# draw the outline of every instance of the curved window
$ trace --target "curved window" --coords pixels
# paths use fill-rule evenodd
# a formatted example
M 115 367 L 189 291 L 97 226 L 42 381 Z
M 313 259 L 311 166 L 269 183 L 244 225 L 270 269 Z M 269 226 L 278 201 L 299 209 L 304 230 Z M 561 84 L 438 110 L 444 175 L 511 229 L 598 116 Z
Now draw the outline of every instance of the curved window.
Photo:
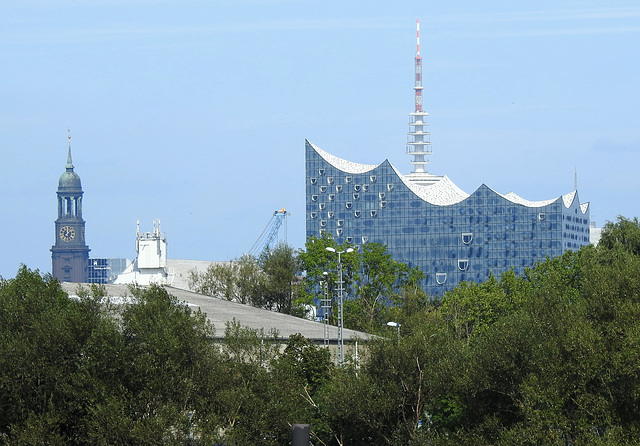
M 442 285 L 446 282 L 447 278 L 447 273 L 444 273 L 440 272 L 442 273 L 437 273 L 435 274 L 436 282 L 441 285 Z
M 544 221 L 546 218 L 546 214 L 544 213 L 539 213 L 538 216 L 538 220 L 540 221 Z
M 353 195 L 353 199 L 356 200 L 360 199 L 359 198 L 359 194 L 358 193 L 354 193 Z
M 458 267 L 460 271 L 465 271 L 468 269 L 469 263 L 468 259 L 459 259 L 458 262 Z
M 326 206 L 326 204 L 324 203 L 319 203 L 319 208 L 320 210 L 324 210 Z
M 387 189 L 388 191 L 392 191 L 394 189 L 394 185 L 390 183 L 391 184 L 387 184 Z
M 311 218 L 314 219 L 317 217 L 317 212 L 311 212 L 310 215 Z
M 342 188 L 342 185 L 336 185 L 336 192 L 341 192 Z
M 364 192 L 367 192 L 369 189 L 369 185 L 363 185 L 362 188 Z
M 312 185 L 316 185 L 317 183 L 317 178 L 310 178 L 310 182 Z
M 333 219 L 334 217 L 334 211 L 329 211 L 328 213 L 328 217 L 329 219 Z
M 380 203 L 380 207 L 383 208 L 385 208 L 387 204 L 387 202 L 385 201 L 381 201 Z
M 370 182 L 372 183 L 376 183 L 377 181 L 377 179 L 375 175 L 371 175 L 370 178 Z
M 473 234 L 471 233 L 462 233 L 462 242 L 467 245 L 471 243 L 473 238 Z
M 375 210 L 371 210 L 370 213 L 371 217 L 374 217 L 374 219 L 377 215 L 377 211 Z
M 381 200 L 385 198 L 385 193 L 383 192 L 379 192 L 379 199 Z
M 322 227 L 326 227 L 327 221 L 325 220 L 321 220 L 320 222 L 320 226 Z
M 342 236 L 343 232 L 343 229 L 342 228 L 338 228 L 337 230 L 336 228 L 336 232 L 337 236 Z
M 353 238 L 351 237 L 346 237 L 346 240 L 345 238 L 346 243 L 352 243 Z
M 354 185 L 354 190 L 357 192 L 359 192 L 361 188 L 361 185 Z
M 349 176 L 345 177 L 346 184 L 347 183 L 351 183 L 352 181 L 352 177 L 350 176 Z
M 324 168 L 320 168 L 319 171 L 319 175 L 321 176 L 325 174 L 325 170 Z
M 319 235 L 322 237 L 326 232 L 326 230 L 324 229 L 320 229 L 319 231 Z
M 344 225 L 344 221 L 343 219 L 339 219 L 337 222 L 337 226 L 340 227 Z
M 363 244 L 367 243 L 368 241 L 368 236 L 362 236 L 361 239 Z
M 334 180 L 334 177 L 328 177 L 327 179 L 327 183 L 329 184 L 333 184 Z
M 327 186 L 323 186 L 325 185 L 321 186 L 320 187 L 320 192 L 322 193 L 326 192 L 327 188 Z
M 312 195 L 311 198 L 312 201 L 315 202 L 317 201 L 318 197 L 318 195 Z
M 346 208 L 349 209 L 353 208 L 352 207 L 352 202 L 347 202 L 346 204 Z
M 359 218 L 361 216 L 361 212 L 360 210 L 356 210 L 355 212 L 354 210 L 354 214 L 356 218 Z
M 335 197 L 335 194 L 330 194 L 329 197 L 329 201 L 334 201 Z

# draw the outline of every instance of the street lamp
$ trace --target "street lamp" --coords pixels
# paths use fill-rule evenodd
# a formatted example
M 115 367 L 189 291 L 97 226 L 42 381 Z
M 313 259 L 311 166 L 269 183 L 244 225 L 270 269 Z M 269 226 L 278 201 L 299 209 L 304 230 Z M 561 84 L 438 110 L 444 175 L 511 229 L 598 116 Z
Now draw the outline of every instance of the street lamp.
M 398 344 L 400 340 L 400 330 L 401 324 L 398 322 L 391 321 L 386 323 L 386 325 L 392 327 L 397 327 L 397 328 Z
M 332 247 L 326 247 L 326 250 L 338 254 L 338 264 L 339 280 L 338 284 L 339 286 L 338 290 L 339 294 L 338 313 L 338 362 L 339 366 L 342 366 L 344 362 L 344 353 L 343 322 L 343 278 L 341 258 L 341 254 L 346 253 L 353 252 L 354 248 L 348 248 L 343 251 L 336 251 L 336 249 Z

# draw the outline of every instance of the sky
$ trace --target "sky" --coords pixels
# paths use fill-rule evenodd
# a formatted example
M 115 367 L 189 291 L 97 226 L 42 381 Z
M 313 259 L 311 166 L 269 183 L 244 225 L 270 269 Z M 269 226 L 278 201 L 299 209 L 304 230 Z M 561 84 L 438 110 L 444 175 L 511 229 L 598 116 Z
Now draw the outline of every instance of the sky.
M 409 115 L 414 109 L 413 85 L 416 44 L 416 20 L 420 20 L 424 108 L 430 115 L 433 149 L 429 172 L 447 176 L 468 194 L 484 183 L 501 194 L 512 191 L 529 200 L 551 199 L 573 191 L 577 179 L 579 201 L 590 202 L 591 216 L 598 226 L 619 216 L 640 217 L 640 7 L 636 0 L 542 0 L 531 2 L 457 0 L 452 2 L 352 0 L 25 0 L 0 3 L 0 128 L 3 204 L 0 214 L 0 277 L 14 277 L 20 265 L 50 273 L 58 180 L 65 168 L 70 128 L 73 162 L 84 189 L 83 212 L 91 258 L 135 257 L 136 220 L 143 231 L 151 231 L 156 218 L 167 235 L 169 258 L 222 261 L 235 258 L 250 250 L 277 209 L 287 208 L 286 241 L 295 248 L 303 248 L 305 235 L 304 139 L 343 159 L 374 165 L 387 159 L 404 173 L 412 171 L 405 149 Z

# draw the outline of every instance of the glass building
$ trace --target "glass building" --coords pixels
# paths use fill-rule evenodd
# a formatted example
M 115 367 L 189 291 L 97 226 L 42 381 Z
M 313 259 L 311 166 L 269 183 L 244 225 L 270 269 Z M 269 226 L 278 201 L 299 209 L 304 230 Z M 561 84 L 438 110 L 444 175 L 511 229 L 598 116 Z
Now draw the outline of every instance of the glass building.
M 319 237 L 329 233 L 337 243 L 349 243 L 358 248 L 369 241 L 384 244 L 394 260 L 419 268 L 425 273 L 424 288 L 429 295 L 440 296 L 463 281 L 483 282 L 491 273 L 496 276 L 512 268 L 518 273 L 540 261 L 589 244 L 590 217 L 588 203 L 580 204 L 577 191 L 550 200 L 531 202 L 512 193 L 501 195 L 483 184 L 472 194 L 466 194 L 445 176 L 436 176 L 420 171 L 404 176 L 387 160 L 378 165 L 361 164 L 341 159 L 306 141 L 306 235 Z M 420 136 L 420 154 L 428 143 Z M 419 168 L 426 163 L 420 160 Z

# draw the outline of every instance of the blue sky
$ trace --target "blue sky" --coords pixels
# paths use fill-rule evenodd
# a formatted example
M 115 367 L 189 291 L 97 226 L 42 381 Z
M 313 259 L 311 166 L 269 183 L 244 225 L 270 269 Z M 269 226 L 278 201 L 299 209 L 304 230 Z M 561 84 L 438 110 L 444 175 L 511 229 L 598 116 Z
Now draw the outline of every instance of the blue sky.
M 388 159 L 406 174 L 412 169 L 405 151 L 408 115 L 413 109 L 413 66 L 416 18 L 420 20 L 425 110 L 430 113 L 433 150 L 429 172 L 447 175 L 468 194 L 484 183 L 502 194 L 512 191 L 529 200 L 551 199 L 574 190 L 574 168 L 578 172 L 579 200 L 591 202 L 592 219 L 600 224 L 617 216 L 640 217 L 640 84 L 640 6 L 632 0 L 507 2 L 498 0 L 439 2 L 412 1 L 256 0 L 177 1 L 117 0 L 26 0 L 0 3 L 0 128 L 3 199 L 0 246 L 0 277 L 13 277 L 21 263 L 48 273 L 53 242 L 57 183 L 66 163 L 67 129 L 71 128 L 74 165 L 83 182 L 86 237 L 93 257 L 134 257 L 136 220 L 148 231 L 157 217 L 168 237 L 170 259 L 228 260 L 250 250 L 274 211 L 284 206 L 289 211 L 287 241 L 296 248 L 304 245 L 304 138 L 333 154 L 352 161 L 373 164 Z

